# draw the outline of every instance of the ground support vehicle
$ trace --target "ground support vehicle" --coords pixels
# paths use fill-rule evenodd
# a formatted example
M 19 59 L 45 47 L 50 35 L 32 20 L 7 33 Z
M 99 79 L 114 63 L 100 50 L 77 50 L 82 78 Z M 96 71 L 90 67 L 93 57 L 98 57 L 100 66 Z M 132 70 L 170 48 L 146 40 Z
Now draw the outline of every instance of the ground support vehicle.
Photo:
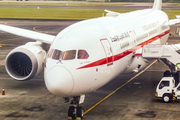
M 171 101 L 172 100 L 180 99 L 180 89 L 179 76 L 179 72 L 177 72 L 174 76 L 164 77 L 161 79 L 156 89 L 156 93 L 155 96 L 159 98 L 162 98 L 163 101 L 166 102 L 166 103 Z M 165 73 L 164 75 L 166 75 Z

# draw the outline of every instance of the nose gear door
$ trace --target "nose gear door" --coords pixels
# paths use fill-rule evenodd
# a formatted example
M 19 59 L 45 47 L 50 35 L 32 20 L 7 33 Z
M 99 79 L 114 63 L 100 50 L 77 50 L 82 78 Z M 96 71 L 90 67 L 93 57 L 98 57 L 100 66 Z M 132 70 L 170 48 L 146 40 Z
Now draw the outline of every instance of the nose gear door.
M 106 57 L 107 65 L 112 65 L 114 60 L 113 51 L 112 53 L 112 48 L 108 40 L 109 39 L 102 39 L 100 40 L 104 50 Z

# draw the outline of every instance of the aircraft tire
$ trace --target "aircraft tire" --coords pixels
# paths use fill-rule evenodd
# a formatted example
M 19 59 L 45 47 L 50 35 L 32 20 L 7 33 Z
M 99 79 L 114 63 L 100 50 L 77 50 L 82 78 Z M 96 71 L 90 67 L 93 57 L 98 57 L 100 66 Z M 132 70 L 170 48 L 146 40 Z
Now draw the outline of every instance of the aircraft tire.
M 81 117 L 79 118 L 83 119 L 84 113 L 84 111 L 82 107 L 77 107 L 77 117 Z
M 72 117 L 70 118 L 75 119 L 75 115 L 73 114 L 74 112 L 74 108 L 75 110 L 74 106 L 70 106 L 68 110 L 68 117 Z

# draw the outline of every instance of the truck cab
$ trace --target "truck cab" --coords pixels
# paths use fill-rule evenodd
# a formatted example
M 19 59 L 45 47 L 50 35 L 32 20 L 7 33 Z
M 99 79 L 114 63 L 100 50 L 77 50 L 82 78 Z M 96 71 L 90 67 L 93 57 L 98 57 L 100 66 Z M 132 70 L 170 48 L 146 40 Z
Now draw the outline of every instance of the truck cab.
M 168 102 L 172 100 L 173 98 L 173 100 L 178 99 L 180 99 L 180 89 L 179 76 L 179 72 L 178 74 L 178 78 L 177 76 L 171 77 L 172 76 L 168 77 L 163 77 L 158 84 L 156 89 L 156 93 L 155 96 L 159 98 L 162 98 L 163 101 L 167 103 Z M 175 80 L 176 78 L 177 80 Z M 178 81 L 178 84 L 177 82 Z
M 156 97 L 158 97 L 163 98 L 161 99 L 165 102 L 169 102 L 172 98 L 172 93 L 174 92 L 175 86 L 175 81 L 173 77 L 163 77 L 159 83 L 156 89 Z

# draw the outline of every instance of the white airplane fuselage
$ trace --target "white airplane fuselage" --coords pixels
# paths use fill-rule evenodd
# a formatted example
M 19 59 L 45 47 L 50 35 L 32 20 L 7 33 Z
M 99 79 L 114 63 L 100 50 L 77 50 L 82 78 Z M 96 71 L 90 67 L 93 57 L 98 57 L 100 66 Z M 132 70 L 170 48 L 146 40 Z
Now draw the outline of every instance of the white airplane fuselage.
M 159 10 L 146 9 L 128 13 L 121 14 L 117 16 L 110 16 L 92 19 L 76 23 L 68 27 L 59 33 L 54 40 L 50 48 L 46 62 L 46 66 L 44 72 L 44 76 L 46 85 L 49 91 L 54 94 L 60 96 L 65 97 L 70 96 L 74 96 L 94 91 L 98 89 L 116 77 L 120 74 L 126 73 L 130 73 L 134 70 L 130 66 L 134 59 L 138 56 L 144 63 L 140 66 L 142 70 L 147 65 L 146 60 L 141 57 L 141 49 L 144 45 L 151 44 L 165 44 L 168 38 L 170 29 L 168 21 L 168 16 L 163 12 Z M 66 51 L 71 51 L 68 56 L 72 57 L 74 53 L 74 58 L 67 59 L 63 57 Z M 83 50 L 83 53 L 87 52 L 85 57 L 79 58 L 80 54 Z M 56 49 L 57 54 L 54 53 Z M 58 53 L 59 50 L 62 53 Z M 138 65 L 142 63 L 137 63 Z

